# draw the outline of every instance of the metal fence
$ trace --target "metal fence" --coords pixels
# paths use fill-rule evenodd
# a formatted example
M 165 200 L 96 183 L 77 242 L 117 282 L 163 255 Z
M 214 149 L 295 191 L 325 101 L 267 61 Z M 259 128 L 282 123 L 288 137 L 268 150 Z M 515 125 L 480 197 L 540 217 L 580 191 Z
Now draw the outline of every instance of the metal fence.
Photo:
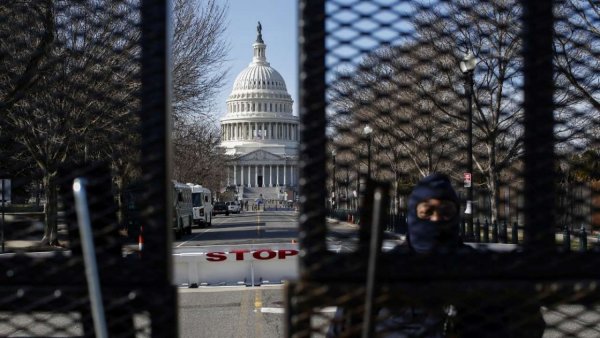
M 498 336 L 593 337 L 600 333 L 597 286 L 599 253 L 592 246 L 583 250 L 564 250 L 567 237 L 561 234 L 563 223 L 589 226 L 600 210 L 598 202 L 599 98 L 599 4 L 584 0 L 555 1 L 477 0 L 394 1 L 300 0 L 301 69 L 300 112 L 301 123 L 300 242 L 302 250 L 299 280 L 288 284 L 288 337 L 327 336 L 431 336 L 451 333 L 463 337 L 494 337 Z M 462 197 L 465 224 L 462 234 L 473 234 L 467 241 L 517 238 L 516 251 L 476 250 L 467 253 L 418 255 L 408 252 L 381 252 L 380 243 L 388 210 L 400 205 L 418 179 L 434 171 L 447 174 Z M 356 209 L 357 203 L 360 211 L 357 233 L 360 243 L 354 252 L 333 253 L 327 249 L 326 205 Z M 474 188 L 488 191 L 489 221 L 474 219 L 472 210 L 485 208 L 473 195 Z M 504 218 L 504 205 L 510 205 L 512 215 L 519 215 L 519 227 Z M 577 194 L 568 187 L 589 186 L 589 194 Z M 321 310 L 330 305 L 339 309 L 333 318 Z M 422 331 L 407 327 L 416 322 Z
M 0 297 L 0 336 L 9 337 L 177 337 L 176 290 L 171 281 L 171 229 L 167 226 L 171 211 L 167 203 L 170 193 L 168 122 L 170 115 L 168 63 L 168 1 L 88 1 L 44 0 L 40 1 L 3 1 L 0 5 L 0 143 L 0 175 L 10 186 L 3 184 L 1 212 Z M 85 179 L 87 201 L 82 210 L 89 210 L 98 276 L 94 283 L 85 270 L 91 266 L 84 258 L 87 249 L 77 217 L 85 214 L 75 209 L 74 181 L 77 177 Z M 134 249 L 138 247 L 137 235 L 142 224 L 144 237 L 144 254 Z M 137 230 L 135 239 L 127 236 L 129 229 Z M 93 302 L 99 292 L 104 302 Z M 104 307 L 103 317 L 93 310 Z

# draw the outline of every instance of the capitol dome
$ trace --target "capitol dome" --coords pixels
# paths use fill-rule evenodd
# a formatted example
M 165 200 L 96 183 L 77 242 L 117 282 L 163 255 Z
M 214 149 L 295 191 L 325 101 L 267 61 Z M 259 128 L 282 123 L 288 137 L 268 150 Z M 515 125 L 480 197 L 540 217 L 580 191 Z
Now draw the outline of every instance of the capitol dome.
M 249 200 L 260 198 L 271 200 L 292 199 L 297 192 L 298 172 L 299 118 L 293 115 L 293 101 L 287 90 L 285 81 L 279 72 L 271 67 L 266 57 L 266 45 L 262 38 L 262 28 L 259 22 L 257 29 L 257 37 L 253 45 L 253 58 L 251 63 L 239 73 L 234 82 L 232 90 L 226 102 L 227 112 L 221 119 L 221 147 L 229 157 L 227 173 L 227 187 L 235 187 L 239 200 Z
M 244 70 L 238 75 L 234 83 L 233 90 L 230 97 L 234 97 L 238 94 L 243 93 L 249 90 L 264 90 L 268 92 L 277 91 L 287 94 L 287 91 L 284 79 L 279 73 L 266 62 L 262 63 L 255 63 L 253 62 Z
M 285 81 L 279 72 L 270 66 L 266 58 L 266 45 L 262 39 L 262 34 L 259 33 L 256 40 L 253 45 L 254 52 L 252 61 L 249 66 L 239 73 L 234 82 L 232 91 L 227 100 L 227 110 L 229 116 L 236 117 L 241 113 L 265 113 L 292 114 L 293 101 L 287 90 Z

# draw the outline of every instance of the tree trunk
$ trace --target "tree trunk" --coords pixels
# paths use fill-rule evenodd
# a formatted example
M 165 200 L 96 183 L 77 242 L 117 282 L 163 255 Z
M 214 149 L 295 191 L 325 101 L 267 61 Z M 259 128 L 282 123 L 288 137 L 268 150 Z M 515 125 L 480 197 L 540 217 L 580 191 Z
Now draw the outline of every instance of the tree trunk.
M 122 173 L 120 173 L 115 177 L 117 189 L 116 193 L 117 215 L 117 220 L 120 227 L 125 227 L 125 216 L 124 211 L 125 209 L 123 204 L 124 202 L 124 179 Z
M 59 245 L 57 232 L 58 228 L 57 223 L 57 213 L 58 209 L 57 204 L 57 192 L 56 171 L 48 172 L 47 170 L 43 179 L 46 196 L 46 205 L 44 209 L 45 217 L 45 222 L 44 235 L 41 241 L 41 245 L 51 245 L 55 246 Z
M 490 200 L 491 218 L 492 223 L 499 219 L 499 207 L 498 209 L 500 199 L 499 176 L 498 171 L 491 169 L 489 177 L 489 185 L 491 196 Z

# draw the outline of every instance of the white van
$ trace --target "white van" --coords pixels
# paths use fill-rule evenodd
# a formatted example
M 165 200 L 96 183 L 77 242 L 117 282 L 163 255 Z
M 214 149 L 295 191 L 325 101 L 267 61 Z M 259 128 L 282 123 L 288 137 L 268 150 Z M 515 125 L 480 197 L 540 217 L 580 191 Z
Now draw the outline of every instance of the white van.
M 193 222 L 201 227 L 208 226 L 212 225 L 213 208 L 212 199 L 212 194 L 210 190 L 199 185 L 191 183 L 186 184 L 191 188 L 192 194 Z

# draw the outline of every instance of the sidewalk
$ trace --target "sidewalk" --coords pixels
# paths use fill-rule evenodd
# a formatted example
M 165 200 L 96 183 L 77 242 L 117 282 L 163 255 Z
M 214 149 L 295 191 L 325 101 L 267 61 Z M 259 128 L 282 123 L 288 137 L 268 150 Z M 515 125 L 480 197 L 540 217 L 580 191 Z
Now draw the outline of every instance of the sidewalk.
M 59 226 L 58 235 L 59 246 L 42 245 L 40 242 L 43 237 L 43 233 L 36 232 L 29 234 L 24 238 L 14 239 L 9 239 L 5 238 L 4 243 L 4 249 L 3 253 L 14 252 L 28 252 L 51 251 L 65 251 L 69 250 L 69 245 L 68 234 L 66 228 Z

